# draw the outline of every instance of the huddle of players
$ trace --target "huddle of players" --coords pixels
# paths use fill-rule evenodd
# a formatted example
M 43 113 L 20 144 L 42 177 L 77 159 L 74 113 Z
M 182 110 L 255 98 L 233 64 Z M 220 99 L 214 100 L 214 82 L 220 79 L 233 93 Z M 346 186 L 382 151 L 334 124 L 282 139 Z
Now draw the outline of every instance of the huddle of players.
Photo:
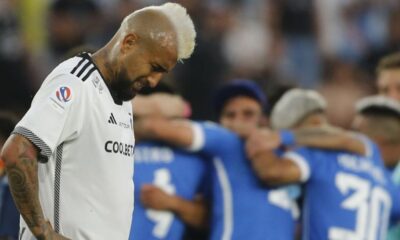
M 137 142 L 135 153 L 135 205 L 130 239 L 182 239 L 187 226 L 209 230 L 209 239 L 216 240 L 242 239 L 285 240 L 294 239 L 300 226 L 302 239 L 319 240 L 324 239 L 341 240 L 358 239 L 379 240 L 400 238 L 395 225 L 400 215 L 400 182 L 400 80 L 400 53 L 383 58 L 378 68 L 378 88 L 381 95 L 364 98 L 356 104 L 357 115 L 354 121 L 354 133 L 329 125 L 324 112 L 326 104 L 322 96 L 313 90 L 294 89 L 287 91 L 273 107 L 269 121 L 264 114 L 267 103 L 265 95 L 254 82 L 247 80 L 235 80 L 222 87 L 216 95 L 215 104 L 220 123 L 186 121 L 187 111 L 184 102 L 167 87 L 160 86 L 134 100 L 134 110 L 136 114 L 135 131 Z M 298 207 L 299 198 L 302 206 Z

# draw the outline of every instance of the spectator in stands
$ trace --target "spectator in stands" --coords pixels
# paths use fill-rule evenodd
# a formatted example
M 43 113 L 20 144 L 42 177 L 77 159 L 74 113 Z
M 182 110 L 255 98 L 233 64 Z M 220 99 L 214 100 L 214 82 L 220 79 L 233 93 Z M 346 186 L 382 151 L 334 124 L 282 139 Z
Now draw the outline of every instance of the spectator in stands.
M 0 240 L 18 240 L 19 222 L 19 214 L 17 209 L 12 198 L 10 190 L 8 186 L 7 178 L 4 174 L 4 170 L 2 161 L 0 158 Z M 2 112 L 0 115 L 0 151 L 4 143 L 11 133 L 15 126 L 17 122 L 16 117 L 11 114 Z

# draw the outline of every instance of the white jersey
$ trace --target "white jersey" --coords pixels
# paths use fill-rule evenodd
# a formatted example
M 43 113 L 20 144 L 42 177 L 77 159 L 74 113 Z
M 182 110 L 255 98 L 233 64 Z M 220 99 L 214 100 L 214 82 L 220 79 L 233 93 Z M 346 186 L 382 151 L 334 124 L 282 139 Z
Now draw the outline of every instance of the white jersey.
M 74 240 L 81 239 L 107 240 L 114 239 L 121 240 L 129 238 L 133 208 L 133 158 L 134 146 L 133 123 L 131 103 L 118 101 L 111 93 L 89 54 L 81 54 L 62 63 L 48 76 L 34 98 L 30 109 L 16 127 L 13 133 L 25 136 L 40 149 L 41 159 L 38 167 L 39 189 L 39 195 L 45 218 L 50 221 L 54 229 L 61 234 Z M 35 239 L 21 217 L 20 239 L 27 240 Z

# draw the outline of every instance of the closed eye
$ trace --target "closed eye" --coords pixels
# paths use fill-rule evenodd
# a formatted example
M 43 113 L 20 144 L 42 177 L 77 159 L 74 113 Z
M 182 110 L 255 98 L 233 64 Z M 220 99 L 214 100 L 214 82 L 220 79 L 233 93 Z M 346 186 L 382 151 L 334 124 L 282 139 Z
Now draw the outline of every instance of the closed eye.
M 159 65 L 152 65 L 152 71 L 155 72 L 166 73 L 167 71 L 168 70 L 163 67 Z

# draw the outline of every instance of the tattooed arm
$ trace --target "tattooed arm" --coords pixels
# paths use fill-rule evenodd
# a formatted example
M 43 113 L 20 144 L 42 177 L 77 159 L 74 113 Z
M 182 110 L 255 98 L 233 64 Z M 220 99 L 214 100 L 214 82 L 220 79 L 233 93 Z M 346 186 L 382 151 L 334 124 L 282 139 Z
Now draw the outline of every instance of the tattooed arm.
M 45 219 L 39 199 L 38 190 L 38 177 L 37 173 L 38 169 L 37 163 L 38 149 L 27 139 L 21 135 L 13 134 L 7 141 L 4 146 L 1 154 L 1 158 L 4 162 L 9 181 L 10 189 L 17 207 L 22 216 L 32 233 L 38 240 L 57 239 L 67 239 L 54 232 L 49 222 Z
M 362 155 L 366 154 L 365 144 L 350 131 L 346 131 L 342 129 L 334 127 L 321 127 L 319 128 L 306 128 L 293 131 L 295 138 L 296 145 L 312 147 L 329 149 L 336 150 L 343 150 L 355 153 Z

